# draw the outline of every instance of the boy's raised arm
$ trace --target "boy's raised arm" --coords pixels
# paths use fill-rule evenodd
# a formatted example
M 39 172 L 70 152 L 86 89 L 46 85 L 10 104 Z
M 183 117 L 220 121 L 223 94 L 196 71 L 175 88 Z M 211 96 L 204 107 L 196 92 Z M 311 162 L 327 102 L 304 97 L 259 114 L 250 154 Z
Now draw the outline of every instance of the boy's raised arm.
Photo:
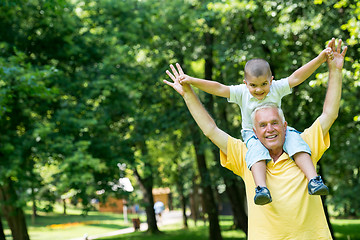
M 180 94 L 183 98 L 192 116 L 204 134 L 206 136 L 226 154 L 227 152 L 227 143 L 229 135 L 217 127 L 217 125 L 203 106 L 199 99 L 192 89 L 189 84 L 180 84 L 179 79 L 183 72 L 179 64 L 177 64 L 178 72 L 171 64 L 171 67 L 173 74 L 169 71 L 165 71 L 174 82 L 170 82 L 164 79 L 163 82 L 170 86 Z
M 213 95 L 228 98 L 230 97 L 230 87 L 215 81 L 206 80 L 198 78 L 195 78 L 179 72 L 179 82 L 182 84 L 190 84 L 201 90 Z M 172 71 L 177 70 L 172 66 L 174 65 L 169 65 L 172 70 Z M 167 71 L 167 74 L 169 74 L 169 71 Z
M 320 65 L 326 61 L 328 55 L 328 57 L 332 60 L 333 56 L 332 50 L 330 46 L 334 44 L 335 39 L 333 37 L 332 40 L 328 43 L 328 47 L 322 51 L 319 55 L 298 69 L 292 74 L 288 77 L 288 80 L 290 88 L 292 88 L 302 83 L 303 82 L 314 73 L 316 69 L 320 67 Z

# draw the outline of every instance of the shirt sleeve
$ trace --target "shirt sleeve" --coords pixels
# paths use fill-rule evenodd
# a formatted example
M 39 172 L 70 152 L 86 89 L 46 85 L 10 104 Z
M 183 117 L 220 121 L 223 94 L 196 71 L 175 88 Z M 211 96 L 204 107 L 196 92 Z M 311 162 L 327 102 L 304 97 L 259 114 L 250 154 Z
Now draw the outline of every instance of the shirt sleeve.
M 330 136 L 328 132 L 324 137 L 323 132 L 319 120 L 316 120 L 312 125 L 312 126 L 305 130 L 301 135 L 301 136 L 304 140 L 309 146 L 311 150 L 311 158 L 315 166 L 320 159 L 324 153 L 330 146 Z
M 240 140 L 234 138 L 230 136 L 228 138 L 227 150 L 227 154 L 226 154 L 220 150 L 220 162 L 222 166 L 232 171 L 237 175 L 243 177 L 244 173 L 244 169 L 247 169 L 245 160 L 245 156 L 247 151 L 246 145 Z
M 230 88 L 230 97 L 228 98 L 228 102 L 241 104 L 242 98 L 243 93 L 245 89 L 244 90 L 244 85 L 246 84 L 241 84 L 239 85 L 231 85 Z
M 274 90 L 278 95 L 282 97 L 287 95 L 291 93 L 292 93 L 292 89 L 290 87 L 288 80 L 288 78 L 282 78 L 284 79 L 277 80 L 273 82 L 272 86 Z

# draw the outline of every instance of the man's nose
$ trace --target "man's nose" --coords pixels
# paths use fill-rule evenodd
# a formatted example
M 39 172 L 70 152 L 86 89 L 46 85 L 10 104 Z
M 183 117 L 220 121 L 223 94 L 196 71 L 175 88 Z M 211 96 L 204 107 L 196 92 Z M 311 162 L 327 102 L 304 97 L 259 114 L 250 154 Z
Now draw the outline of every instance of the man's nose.
M 267 128 L 265 129 L 269 132 L 272 132 L 274 129 L 272 124 L 270 122 L 268 125 L 267 123 Z

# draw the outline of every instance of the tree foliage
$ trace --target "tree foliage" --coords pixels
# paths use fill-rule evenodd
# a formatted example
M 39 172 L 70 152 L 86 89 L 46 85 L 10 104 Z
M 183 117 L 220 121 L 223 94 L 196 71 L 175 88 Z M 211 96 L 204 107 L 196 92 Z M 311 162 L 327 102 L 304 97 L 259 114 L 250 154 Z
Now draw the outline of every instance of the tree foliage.
M 62 197 L 81 199 L 85 210 L 89 209 L 89 203 L 99 189 L 110 193 L 119 176 L 118 163 L 126 163 L 128 169 L 151 188 L 165 184 L 171 186 L 182 182 L 185 187 L 181 190 L 187 197 L 194 175 L 199 174 L 195 168 L 195 153 L 192 144 L 193 122 L 180 97 L 161 82 L 170 63 L 180 62 L 187 74 L 202 78 L 206 75 L 205 66 L 207 60 L 212 60 L 212 79 L 229 85 L 241 83 L 244 76 L 243 68 L 247 60 L 258 57 L 266 59 L 270 63 L 275 79 L 283 78 L 316 56 L 332 37 L 342 38 L 349 47 L 345 63 L 342 100 L 339 117 L 331 130 L 332 145 L 321 161 L 323 175 L 333 192 L 326 201 L 336 209 L 331 214 L 359 216 L 360 204 L 352 194 L 360 189 L 359 175 L 360 163 L 356 156 L 360 155 L 358 130 L 360 130 L 359 87 L 360 66 L 359 59 L 360 2 L 354 0 L 274 1 L 240 0 L 213 1 L 181 0 L 168 1 L 108 0 L 93 1 L 43 0 L 18 0 L 0 2 L 0 157 L 0 187 L 10 183 L 16 190 L 16 205 L 20 206 L 31 198 L 26 190 L 31 188 L 36 200 L 47 200 L 51 202 Z M 283 99 L 283 107 L 288 124 L 302 131 L 321 114 L 328 74 L 325 64 L 304 83 L 294 89 L 292 94 Z M 213 101 L 213 115 L 219 126 L 236 138 L 240 136 L 241 120 L 239 108 L 219 98 L 212 99 L 198 91 L 203 102 Z M 210 154 L 210 142 L 201 145 L 205 151 L 213 184 L 223 184 Z M 212 40 L 210 45 L 204 39 L 210 36 Z

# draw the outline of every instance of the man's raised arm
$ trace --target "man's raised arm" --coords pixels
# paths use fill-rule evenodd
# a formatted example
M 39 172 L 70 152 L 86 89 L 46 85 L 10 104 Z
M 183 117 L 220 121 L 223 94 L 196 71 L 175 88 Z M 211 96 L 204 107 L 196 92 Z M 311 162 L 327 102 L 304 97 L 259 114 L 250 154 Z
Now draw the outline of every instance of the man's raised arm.
M 327 46 L 332 48 L 334 56 L 333 60 L 328 59 L 327 61 L 329 69 L 329 75 L 328 86 L 323 107 L 323 111 L 319 118 L 320 124 L 322 128 L 323 134 L 326 135 L 334 122 L 338 116 L 339 109 L 340 105 L 341 94 L 342 84 L 342 71 L 344 60 L 345 55 L 347 50 L 347 46 L 346 45 L 341 53 L 341 48 L 342 40 L 340 39 L 337 46 L 336 46 L 334 37 Z
M 204 134 L 206 136 L 226 154 L 227 152 L 227 143 L 229 135 L 217 127 L 215 122 L 203 106 L 196 94 L 194 92 L 190 85 L 186 84 L 180 84 L 179 80 L 180 74 L 183 74 L 183 70 L 181 68 L 179 64 L 176 64 L 178 70 L 176 70 L 174 66 L 170 65 L 173 74 L 169 71 L 165 71 L 174 82 L 168 82 L 167 80 L 163 80 L 163 82 L 170 86 L 180 94 L 183 98 L 192 116 Z

